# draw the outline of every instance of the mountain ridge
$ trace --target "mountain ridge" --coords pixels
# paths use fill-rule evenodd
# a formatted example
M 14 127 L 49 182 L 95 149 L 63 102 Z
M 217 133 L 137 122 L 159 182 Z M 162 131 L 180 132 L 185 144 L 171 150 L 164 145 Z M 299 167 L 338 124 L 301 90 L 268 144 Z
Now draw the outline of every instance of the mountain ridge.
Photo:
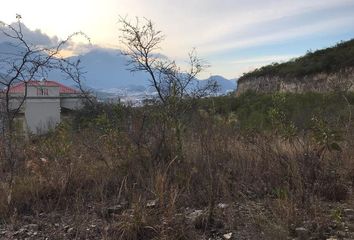
M 128 58 L 121 54 L 119 50 L 107 48 L 95 47 L 82 55 L 70 57 L 67 59 L 76 60 L 80 59 L 81 64 L 85 73 L 84 75 L 83 84 L 87 87 L 96 90 L 107 90 L 115 88 L 119 90 L 129 89 L 146 88 L 150 87 L 149 74 L 142 72 L 132 72 L 127 69 Z M 236 80 L 229 80 L 219 75 L 209 77 L 208 79 L 200 80 L 202 84 L 204 80 L 209 80 L 212 78 L 216 78 L 216 80 L 220 86 L 220 94 L 223 94 L 229 91 L 235 90 L 236 86 Z M 9 44 L 5 42 L 0 42 L 0 53 L 4 53 L 8 54 L 13 52 L 20 53 L 21 49 Z M 56 80 L 68 85 L 72 84 L 72 82 L 64 80 L 64 77 L 60 71 L 52 70 L 48 74 L 48 79 Z
M 276 63 L 262 67 L 251 72 L 244 74 L 238 81 L 237 96 L 247 91 L 252 91 L 264 93 L 280 91 L 281 92 L 294 92 L 298 93 L 309 92 L 326 92 L 331 91 L 338 87 L 343 88 L 345 85 L 354 85 L 354 39 L 348 41 L 339 43 L 332 47 L 310 52 L 303 56 L 284 63 Z M 352 86 L 348 90 L 354 90 Z M 342 84 L 343 86 L 338 86 Z

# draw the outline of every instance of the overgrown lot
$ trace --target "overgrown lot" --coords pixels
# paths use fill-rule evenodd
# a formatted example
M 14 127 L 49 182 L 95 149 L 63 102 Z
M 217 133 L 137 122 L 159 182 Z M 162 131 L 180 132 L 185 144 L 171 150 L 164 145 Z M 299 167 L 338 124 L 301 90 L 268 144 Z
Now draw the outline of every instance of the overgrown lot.
M 54 239 L 72 238 L 85 239 L 173 239 L 228 238 L 223 234 L 232 233 L 231 239 L 284 239 L 298 236 L 300 227 L 306 228 L 306 234 L 316 239 L 325 239 L 337 235 L 347 223 L 346 208 L 351 208 L 352 188 L 354 177 L 354 133 L 352 125 L 353 96 L 348 95 L 345 102 L 342 95 L 330 94 L 293 95 L 289 94 L 257 95 L 248 93 L 238 98 L 228 97 L 214 98 L 182 103 L 191 105 L 191 109 L 174 119 L 166 115 L 164 107 L 157 104 L 136 108 L 105 104 L 89 105 L 55 130 L 45 136 L 33 136 L 28 141 L 18 138 L 16 144 L 16 170 L 11 174 L 5 161 L 1 162 L 0 214 L 4 238 L 22 238 L 28 229 L 18 232 L 30 222 L 36 222 L 38 235 L 32 236 L 36 240 L 48 236 Z M 14 180 L 12 186 L 8 184 L 10 175 Z

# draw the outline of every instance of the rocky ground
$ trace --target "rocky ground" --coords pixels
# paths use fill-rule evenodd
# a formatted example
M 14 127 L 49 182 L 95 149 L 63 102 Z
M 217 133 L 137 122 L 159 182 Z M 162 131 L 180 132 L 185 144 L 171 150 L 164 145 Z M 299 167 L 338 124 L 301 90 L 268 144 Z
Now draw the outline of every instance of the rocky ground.
M 215 219 L 211 225 L 207 226 L 203 223 L 203 215 L 204 217 L 207 209 L 182 209 L 178 216 L 184 218 L 184 223 L 189 225 L 195 232 L 196 239 L 204 240 L 210 240 L 235 239 L 239 240 L 254 239 L 295 239 L 299 240 L 316 239 L 324 239 L 328 240 L 343 239 L 354 239 L 354 206 L 349 203 L 338 203 L 334 204 L 324 203 L 316 217 L 290 226 L 286 225 L 283 220 L 272 219 L 272 212 L 265 202 L 248 201 L 231 204 L 218 203 L 217 207 Z M 93 207 L 88 207 L 86 212 L 77 213 L 73 214 L 69 212 L 44 213 L 40 213 L 34 216 L 16 216 L 9 220 L 0 224 L 0 239 L 26 239 L 30 240 L 61 239 L 120 239 L 117 234 L 115 221 L 132 210 L 126 209 L 123 204 L 119 204 L 104 208 L 104 210 L 100 212 L 95 211 Z M 151 202 L 146 206 L 152 209 L 155 207 L 156 202 Z

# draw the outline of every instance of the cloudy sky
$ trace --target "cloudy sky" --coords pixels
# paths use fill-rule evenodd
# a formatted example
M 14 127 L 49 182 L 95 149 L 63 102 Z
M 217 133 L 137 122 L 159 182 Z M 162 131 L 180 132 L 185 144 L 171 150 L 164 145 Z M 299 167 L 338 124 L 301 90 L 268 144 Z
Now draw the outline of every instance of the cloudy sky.
M 166 36 L 162 51 L 165 55 L 183 62 L 187 53 L 195 46 L 199 55 L 210 63 L 211 67 L 205 72 L 205 76 L 213 74 L 219 74 L 229 78 L 239 77 L 242 73 L 272 62 L 286 60 L 302 55 L 308 50 L 314 50 L 333 45 L 339 41 L 354 38 L 354 0 L 182 0 L 50 0 L 12 0 L 2 2 L 0 9 L 0 20 L 9 23 L 14 22 L 16 13 L 21 14 L 25 25 L 33 31 L 37 29 L 51 37 L 64 38 L 75 31 L 82 31 L 89 35 L 93 44 L 104 47 L 119 48 L 118 41 L 119 32 L 118 16 L 140 16 L 150 18 Z

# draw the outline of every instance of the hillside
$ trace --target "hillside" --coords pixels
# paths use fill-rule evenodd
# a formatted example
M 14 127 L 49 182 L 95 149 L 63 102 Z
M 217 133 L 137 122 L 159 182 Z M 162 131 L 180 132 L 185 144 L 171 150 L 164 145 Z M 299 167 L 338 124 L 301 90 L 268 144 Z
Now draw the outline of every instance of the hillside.
M 312 52 L 309 51 L 306 55 L 284 63 L 274 63 L 245 74 L 238 81 L 239 86 L 237 92 L 239 94 L 248 90 L 252 90 L 258 92 L 273 92 L 277 91 L 286 92 L 304 92 L 308 91 L 319 92 L 325 92 L 333 89 L 334 82 L 353 81 L 354 71 L 354 39 L 348 41 L 339 43 L 332 47 Z

